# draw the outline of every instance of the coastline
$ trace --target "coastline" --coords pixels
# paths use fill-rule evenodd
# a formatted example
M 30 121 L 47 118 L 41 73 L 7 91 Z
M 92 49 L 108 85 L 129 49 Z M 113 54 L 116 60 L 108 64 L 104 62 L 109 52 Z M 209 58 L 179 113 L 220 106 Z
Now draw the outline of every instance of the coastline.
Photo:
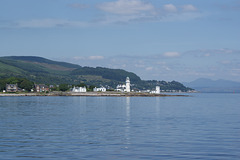
M 190 95 L 177 95 L 161 94 L 157 94 L 143 93 L 129 92 L 131 93 L 115 92 L 86 92 L 82 93 L 66 92 L 52 92 L 48 93 L 0 93 L 0 97 L 12 97 L 29 96 L 81 96 L 98 97 L 177 97 L 175 96 L 183 97 L 187 97 Z

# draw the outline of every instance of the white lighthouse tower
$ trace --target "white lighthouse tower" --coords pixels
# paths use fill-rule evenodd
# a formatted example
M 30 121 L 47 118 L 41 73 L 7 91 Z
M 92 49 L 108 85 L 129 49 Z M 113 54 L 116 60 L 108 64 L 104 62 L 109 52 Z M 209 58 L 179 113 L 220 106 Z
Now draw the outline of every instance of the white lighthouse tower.
M 160 86 L 156 86 L 156 94 L 160 94 Z
M 126 92 L 130 92 L 130 80 L 128 76 L 126 79 Z

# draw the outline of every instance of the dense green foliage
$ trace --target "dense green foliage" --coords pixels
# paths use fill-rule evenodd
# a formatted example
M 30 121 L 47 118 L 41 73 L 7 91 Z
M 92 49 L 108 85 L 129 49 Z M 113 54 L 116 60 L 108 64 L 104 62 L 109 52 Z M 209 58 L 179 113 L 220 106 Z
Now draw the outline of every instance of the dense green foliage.
M 91 84 L 88 88 L 89 91 L 93 91 L 93 89 L 97 86 L 92 85 Z
M 78 84 L 80 85 L 75 85 L 78 87 L 87 87 L 87 85 L 83 83 Z
M 193 90 L 190 88 L 186 87 L 182 84 L 176 81 L 167 82 L 165 81 L 147 80 L 149 81 L 143 81 L 135 86 L 137 87 L 135 88 L 144 89 L 155 89 L 156 86 L 160 86 L 161 90 L 168 91 L 173 90 L 177 91 L 181 91 L 186 92 L 184 91 Z
M 71 75 L 93 75 L 102 76 L 102 78 L 107 79 L 109 79 L 119 81 L 125 81 L 126 79 L 126 77 L 130 77 L 131 81 L 135 82 L 141 81 L 140 76 L 139 78 L 136 74 L 120 69 L 113 69 L 98 67 L 94 68 L 88 67 L 83 67 L 72 71 Z
M 31 91 L 31 88 L 32 90 L 34 86 L 33 82 L 30 81 L 25 79 L 26 80 L 24 80 L 20 83 L 19 87 L 26 90 L 27 91 Z
M 27 91 L 32 91 L 30 90 L 34 88 L 34 84 L 33 82 L 28 80 L 24 78 L 9 77 L 11 78 L 1 79 L 0 80 L 0 90 L 5 90 L 6 88 L 6 84 L 17 84 L 19 88 L 24 89 Z
M 60 84 L 59 86 L 59 90 L 62 91 L 67 91 L 69 88 L 67 84 Z
M 142 89 L 154 89 L 156 85 L 160 85 L 161 90 L 179 90 L 186 91 L 190 89 L 184 86 L 180 83 L 175 81 L 170 82 L 162 81 L 144 81 L 140 79 L 140 77 L 133 73 L 120 69 L 112 69 L 100 67 L 92 68 L 94 67 L 82 67 L 78 65 L 62 62 L 58 62 L 39 57 L 27 56 L 14 56 L 12 57 L 0 57 L 0 79 L 5 79 L 12 77 L 16 77 L 24 79 L 27 79 L 32 82 L 39 84 L 50 84 L 54 85 L 58 84 L 68 84 L 77 85 L 83 83 L 88 86 L 92 85 L 92 87 L 88 90 L 92 90 L 93 86 L 109 86 L 108 90 L 109 89 L 114 88 L 119 84 L 125 83 L 126 77 L 130 77 L 131 83 L 135 85 L 131 88 Z M 22 83 L 18 83 L 20 87 L 20 85 L 29 90 L 30 83 L 26 81 L 21 81 Z M 6 83 L 1 80 L 0 83 L 1 90 L 6 87 L 4 83 Z M 59 88 L 55 88 L 53 89 L 59 90 Z M 64 88 L 60 90 L 65 90 Z

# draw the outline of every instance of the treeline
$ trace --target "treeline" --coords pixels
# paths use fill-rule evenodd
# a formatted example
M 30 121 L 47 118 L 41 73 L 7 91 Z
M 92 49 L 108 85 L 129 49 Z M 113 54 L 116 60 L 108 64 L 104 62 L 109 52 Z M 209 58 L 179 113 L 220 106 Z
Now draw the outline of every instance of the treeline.
M 84 87 L 88 90 L 86 91 L 93 91 L 93 89 L 97 86 L 93 85 L 87 85 L 83 83 L 81 83 L 77 85 L 71 85 L 65 84 L 55 85 L 55 87 L 50 90 L 55 91 L 67 91 L 74 87 L 74 86 L 77 87 Z
M 6 90 L 6 84 L 17 84 L 19 88 L 24 89 L 26 91 L 32 91 L 30 90 L 34 88 L 34 84 L 33 82 L 28 80 L 29 79 L 22 78 L 10 77 L 12 78 L 0 79 L 0 90 Z
M 81 67 L 83 68 L 76 69 L 72 71 L 71 75 L 93 75 L 102 76 L 102 78 L 125 82 L 126 78 L 126 77 L 130 77 L 130 80 L 135 83 L 141 81 L 140 77 L 139 77 L 135 74 L 131 72 L 126 72 L 125 70 L 119 69 L 112 69 L 100 67 L 93 68 L 91 67 Z
M 144 90 L 147 89 L 153 89 L 157 86 L 160 86 L 161 90 L 170 91 L 170 90 L 181 91 L 185 92 L 190 90 L 194 90 L 193 89 L 185 86 L 179 82 L 175 81 L 168 82 L 166 81 L 149 80 L 148 80 L 146 81 L 142 81 L 135 86 L 136 88 Z
M 34 82 L 29 80 L 25 78 L 12 77 L 10 78 L 0 79 L 0 91 L 6 90 L 6 84 L 17 84 L 17 85 L 20 89 L 24 89 L 25 91 L 29 92 L 33 89 L 35 89 Z M 94 85 L 87 85 L 83 83 L 78 84 L 74 84 L 70 85 L 70 84 L 63 83 L 58 85 L 47 84 L 48 87 L 51 88 L 51 91 L 67 91 L 74 87 L 86 87 L 87 91 L 93 91 L 93 88 L 97 87 Z

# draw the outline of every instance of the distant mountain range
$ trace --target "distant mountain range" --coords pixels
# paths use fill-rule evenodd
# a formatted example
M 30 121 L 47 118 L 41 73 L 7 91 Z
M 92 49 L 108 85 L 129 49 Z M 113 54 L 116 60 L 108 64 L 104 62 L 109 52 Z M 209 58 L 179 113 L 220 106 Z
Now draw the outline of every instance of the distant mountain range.
M 50 60 L 45 58 L 32 56 L 9 56 L 7 57 L 0 57 L 0 79 L 12 77 L 26 78 L 36 83 L 53 84 L 78 84 L 83 83 L 88 85 L 103 86 L 109 86 L 115 88 L 118 84 L 125 83 L 126 77 L 130 77 L 131 83 L 135 85 L 131 88 L 144 89 L 153 89 L 156 85 L 160 86 L 162 90 L 176 90 L 187 91 L 192 89 L 187 87 L 182 84 L 178 82 L 174 81 L 170 82 L 153 80 L 147 81 L 141 80 L 141 78 L 134 73 L 130 72 L 120 69 L 114 69 L 99 67 L 83 67 L 79 65 L 63 62 L 59 62 Z
M 217 92 L 232 93 L 237 92 L 235 93 L 240 93 L 240 82 L 238 82 L 226 80 L 221 79 L 217 80 L 213 80 L 204 78 L 201 78 L 191 82 L 183 82 L 183 84 L 198 91 L 203 92 Z

